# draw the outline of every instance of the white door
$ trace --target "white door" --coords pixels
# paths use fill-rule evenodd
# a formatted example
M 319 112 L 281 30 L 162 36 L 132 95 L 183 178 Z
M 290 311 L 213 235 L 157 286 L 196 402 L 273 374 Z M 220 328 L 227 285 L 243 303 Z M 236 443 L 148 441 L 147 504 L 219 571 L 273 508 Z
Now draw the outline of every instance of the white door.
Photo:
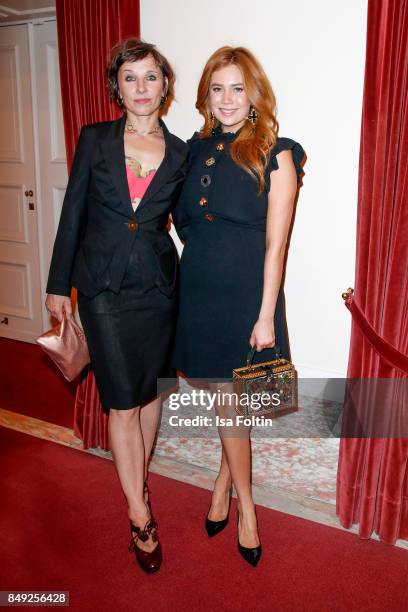
M 0 27 L 0 80 L 1 84 L 0 101 L 0 335 L 21 340 L 32 341 L 42 331 L 41 294 L 37 223 L 37 203 L 33 117 L 28 25 L 15 26 Z
M 0 27 L 0 76 L 3 89 L 0 101 L 0 336 L 33 342 L 40 333 L 50 327 L 50 319 L 44 308 L 45 290 L 53 244 L 57 228 L 67 181 L 64 132 L 61 102 L 56 22 L 52 20 L 15 26 Z
M 35 99 L 36 103 L 35 113 L 38 129 L 38 157 L 37 164 L 39 205 L 38 210 L 41 278 L 43 315 L 43 329 L 50 329 L 50 319 L 44 307 L 45 291 L 53 246 L 59 220 L 67 182 L 67 171 L 65 147 L 64 127 L 61 102 L 58 51 L 56 20 L 32 24 L 35 68 L 33 87 L 36 91 Z

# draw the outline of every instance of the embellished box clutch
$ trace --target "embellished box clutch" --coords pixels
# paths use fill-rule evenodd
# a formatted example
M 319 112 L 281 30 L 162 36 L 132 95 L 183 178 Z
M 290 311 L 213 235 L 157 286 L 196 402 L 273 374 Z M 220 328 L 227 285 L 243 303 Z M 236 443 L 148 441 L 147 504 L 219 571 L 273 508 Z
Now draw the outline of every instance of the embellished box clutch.
M 276 359 L 251 365 L 255 352 L 255 347 L 250 350 L 247 357 L 247 366 L 233 369 L 233 376 L 234 392 L 238 394 L 240 399 L 236 405 L 237 413 L 244 416 L 263 416 L 268 415 L 269 418 L 275 418 L 298 410 L 297 373 L 294 366 L 290 361 L 280 358 L 280 348 L 275 345 Z

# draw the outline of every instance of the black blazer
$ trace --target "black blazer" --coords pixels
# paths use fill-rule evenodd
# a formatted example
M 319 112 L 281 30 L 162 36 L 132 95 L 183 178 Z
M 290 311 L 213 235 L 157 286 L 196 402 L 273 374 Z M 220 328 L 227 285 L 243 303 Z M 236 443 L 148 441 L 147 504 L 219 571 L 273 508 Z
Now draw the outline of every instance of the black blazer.
M 83 127 L 78 142 L 63 204 L 62 211 L 53 251 L 46 293 L 70 296 L 72 285 L 89 298 L 108 288 L 118 294 L 132 248 L 136 248 L 139 262 L 139 286 L 142 293 L 155 286 L 168 296 L 174 291 L 178 263 L 177 251 L 167 230 L 168 216 L 176 202 L 187 168 L 186 160 L 188 148 L 184 142 L 169 132 L 161 119 L 165 142 L 165 156 L 135 213 L 132 208 L 126 175 L 124 147 L 124 132 L 126 115 L 118 120 L 92 124 Z

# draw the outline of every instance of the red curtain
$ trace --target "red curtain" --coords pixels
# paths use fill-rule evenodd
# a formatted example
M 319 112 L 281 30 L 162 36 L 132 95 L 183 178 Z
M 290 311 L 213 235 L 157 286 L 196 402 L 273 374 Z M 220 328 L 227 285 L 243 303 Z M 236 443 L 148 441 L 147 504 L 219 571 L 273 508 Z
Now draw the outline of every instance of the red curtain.
M 108 417 L 103 410 L 101 405 L 98 391 L 92 370 L 88 370 L 86 374 L 79 384 L 77 390 L 75 403 L 74 420 L 74 434 L 83 440 L 83 445 L 85 449 L 99 447 L 107 451 L 109 450 Z
M 105 72 L 110 50 L 120 39 L 140 36 L 139 0 L 56 0 L 56 7 L 62 102 L 68 168 L 71 167 L 76 144 L 81 128 L 85 124 L 118 118 L 121 113 L 109 99 L 107 92 Z M 78 387 L 75 407 L 74 432 L 83 439 L 85 448 L 98 446 L 108 450 L 107 417 L 102 411 L 93 374 L 89 371 Z
M 408 0 L 368 0 L 367 42 L 359 174 L 355 292 L 355 302 L 358 308 L 350 308 L 353 318 L 348 371 L 348 378 L 408 378 L 405 367 L 408 362 L 408 110 Z M 394 437 L 390 438 L 345 438 L 341 439 L 337 483 L 337 511 L 342 525 L 347 528 L 359 522 L 359 537 L 368 538 L 374 530 L 384 542 L 394 544 L 397 538 L 408 539 L 408 439 Z M 384 405 L 384 411 L 391 406 Z
M 56 7 L 62 102 L 68 167 L 70 168 L 81 127 L 85 124 L 114 119 L 120 117 L 120 111 L 109 99 L 107 94 L 105 70 L 107 65 L 110 49 L 121 39 L 139 35 L 140 30 L 139 17 L 139 0 L 56 0 Z

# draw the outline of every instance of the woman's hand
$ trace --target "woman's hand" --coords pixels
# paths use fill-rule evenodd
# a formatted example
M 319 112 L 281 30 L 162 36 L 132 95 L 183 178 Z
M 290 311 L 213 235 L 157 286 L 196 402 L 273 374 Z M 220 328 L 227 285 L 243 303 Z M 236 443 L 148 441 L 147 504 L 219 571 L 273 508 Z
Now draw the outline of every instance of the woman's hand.
M 252 347 L 256 346 L 258 352 L 266 348 L 273 348 L 275 345 L 275 339 L 274 318 L 269 318 L 267 319 L 258 319 L 253 329 L 249 342 Z
M 66 296 L 57 295 L 53 294 L 48 294 L 46 299 L 45 306 L 48 312 L 61 323 L 64 311 L 67 316 L 72 315 L 72 308 L 71 299 Z

